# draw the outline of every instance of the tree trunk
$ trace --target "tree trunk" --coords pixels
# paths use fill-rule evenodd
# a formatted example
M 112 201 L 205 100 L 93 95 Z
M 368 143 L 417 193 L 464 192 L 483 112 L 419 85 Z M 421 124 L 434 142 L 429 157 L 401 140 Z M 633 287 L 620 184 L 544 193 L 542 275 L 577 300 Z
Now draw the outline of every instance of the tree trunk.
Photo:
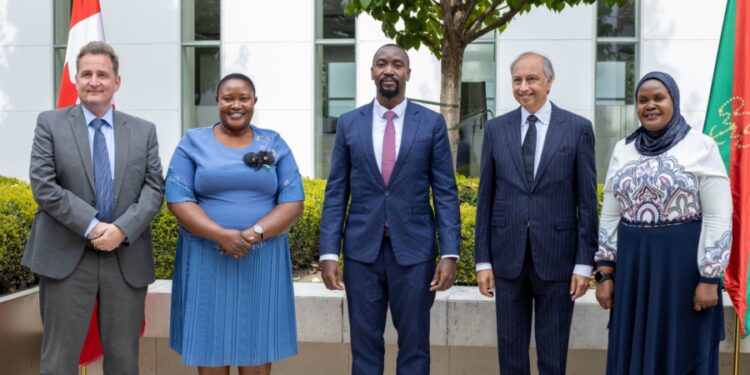
M 450 42 L 449 38 L 445 38 L 442 49 L 441 70 L 441 89 L 440 102 L 442 103 L 441 112 L 445 119 L 448 131 L 452 158 L 455 170 L 457 159 L 457 149 L 459 141 L 459 132 L 461 89 L 462 64 L 465 46 L 460 46 Z

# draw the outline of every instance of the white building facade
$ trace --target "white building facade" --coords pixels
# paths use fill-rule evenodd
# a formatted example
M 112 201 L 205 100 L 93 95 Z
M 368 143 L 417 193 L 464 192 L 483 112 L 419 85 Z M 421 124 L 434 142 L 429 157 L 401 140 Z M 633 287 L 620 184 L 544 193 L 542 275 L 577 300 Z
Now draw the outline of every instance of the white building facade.
M 100 0 L 106 40 L 119 53 L 122 85 L 115 97 L 117 109 L 156 122 L 164 170 L 185 128 L 210 125 L 218 119 L 214 103 L 215 85 L 223 74 L 242 72 L 254 79 L 258 98 L 253 124 L 279 131 L 291 147 L 303 176 L 326 177 L 337 115 L 372 100 L 375 92 L 369 70 L 375 49 L 391 41 L 382 34 L 380 23 L 365 15 L 352 19 L 341 14 L 338 0 L 286 0 L 282 2 L 253 0 Z M 676 0 L 632 0 L 631 4 L 614 10 L 598 4 L 568 8 L 558 14 L 541 8 L 516 17 L 501 35 L 488 35 L 468 48 L 464 60 L 465 107 L 480 108 L 460 126 L 465 142 L 462 174 L 477 175 L 484 119 L 517 108 L 511 92 L 509 64 L 521 52 L 532 50 L 548 55 L 557 71 L 550 98 L 558 105 L 593 120 L 597 139 L 597 167 L 602 180 L 613 144 L 636 128 L 633 92 L 639 76 L 656 69 L 673 74 L 682 93 L 682 113 L 691 125 L 702 129 L 726 1 Z M 70 13 L 70 0 L 0 0 L 0 174 L 28 180 L 29 157 L 37 113 L 55 107 Z M 440 99 L 440 64 L 425 47 L 410 53 L 412 73 L 407 88 L 407 97 L 436 102 Z

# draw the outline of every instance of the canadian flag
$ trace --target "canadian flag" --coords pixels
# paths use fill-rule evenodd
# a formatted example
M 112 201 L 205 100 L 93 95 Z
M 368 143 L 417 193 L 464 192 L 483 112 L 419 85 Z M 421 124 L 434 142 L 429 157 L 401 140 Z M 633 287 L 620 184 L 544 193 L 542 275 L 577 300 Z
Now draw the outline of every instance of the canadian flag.
M 77 71 L 76 62 L 77 56 L 81 48 L 86 44 L 92 41 L 103 41 L 105 40 L 99 0 L 73 0 L 68 40 L 64 66 L 61 78 L 57 107 L 59 108 L 75 104 L 78 99 L 78 95 L 75 82 L 75 78 Z

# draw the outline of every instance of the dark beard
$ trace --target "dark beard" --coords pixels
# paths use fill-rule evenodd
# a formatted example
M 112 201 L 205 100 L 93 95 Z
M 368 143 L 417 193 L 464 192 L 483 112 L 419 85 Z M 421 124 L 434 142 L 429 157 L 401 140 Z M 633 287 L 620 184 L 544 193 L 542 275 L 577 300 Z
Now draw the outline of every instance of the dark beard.
M 395 81 L 395 89 L 391 90 L 384 89 L 382 85 L 382 82 L 379 86 L 379 91 L 380 95 L 388 99 L 395 98 L 393 97 L 399 96 L 398 95 L 400 91 L 400 83 L 397 81 Z

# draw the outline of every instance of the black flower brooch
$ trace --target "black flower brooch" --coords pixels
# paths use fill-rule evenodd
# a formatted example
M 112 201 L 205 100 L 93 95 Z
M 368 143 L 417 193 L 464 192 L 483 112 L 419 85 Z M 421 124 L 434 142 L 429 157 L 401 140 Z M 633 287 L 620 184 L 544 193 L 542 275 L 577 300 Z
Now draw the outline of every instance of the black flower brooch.
M 262 167 L 266 168 L 270 168 L 273 163 L 274 163 L 275 159 L 274 153 L 270 151 L 260 151 L 256 153 L 252 152 L 246 153 L 243 157 L 244 163 L 253 168 L 258 170 Z

